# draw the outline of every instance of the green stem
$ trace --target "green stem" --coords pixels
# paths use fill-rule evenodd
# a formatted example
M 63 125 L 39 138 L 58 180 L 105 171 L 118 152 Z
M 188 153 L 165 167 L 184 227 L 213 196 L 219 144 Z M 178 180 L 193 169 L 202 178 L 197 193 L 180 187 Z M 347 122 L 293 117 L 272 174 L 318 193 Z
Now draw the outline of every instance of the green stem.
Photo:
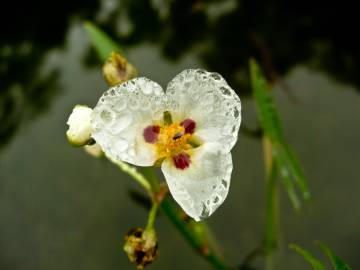
M 179 213 L 175 207 L 173 207 L 169 199 L 165 198 L 161 204 L 162 209 L 166 215 L 183 236 L 192 247 L 202 256 L 213 265 L 215 269 L 223 270 L 230 269 L 220 256 L 216 254 L 214 250 L 211 249 L 205 245 L 203 240 L 198 238 L 198 236 L 188 225 L 181 217 Z
M 154 170 L 150 167 L 144 167 L 143 166 L 142 171 L 151 187 L 153 193 L 155 193 L 159 191 L 160 187 L 160 185 Z
M 277 245 L 277 229 L 278 225 L 277 200 L 277 189 L 276 172 L 276 168 L 273 164 L 266 184 L 266 193 L 267 191 L 266 198 L 266 230 L 264 242 L 265 249 L 268 251 L 275 249 Z
M 265 250 L 267 254 L 265 261 L 265 269 L 270 270 L 274 269 L 274 258 L 271 252 L 277 247 L 278 235 L 278 194 L 276 177 L 277 175 L 276 165 L 273 159 L 272 149 L 272 145 L 268 137 L 264 136 L 263 139 L 264 159 L 266 176 L 266 221 L 265 236 L 263 245 Z
M 158 209 L 159 204 L 157 203 L 153 203 L 152 207 L 149 213 L 147 227 L 146 225 L 146 230 L 152 230 L 154 227 L 154 223 L 156 218 L 156 214 Z
M 152 196 L 152 191 L 151 186 L 148 180 L 140 173 L 139 173 L 135 167 L 131 166 L 124 162 L 117 160 L 112 159 L 109 157 L 108 157 L 110 161 L 117 165 L 122 171 L 128 174 L 135 180 L 146 190 L 150 197 Z

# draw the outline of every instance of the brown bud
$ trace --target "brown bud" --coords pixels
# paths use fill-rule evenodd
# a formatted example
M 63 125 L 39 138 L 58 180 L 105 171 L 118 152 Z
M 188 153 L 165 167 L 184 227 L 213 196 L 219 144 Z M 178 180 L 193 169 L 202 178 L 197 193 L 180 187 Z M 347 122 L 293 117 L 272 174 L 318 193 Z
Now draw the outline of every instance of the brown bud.
M 128 256 L 129 260 L 134 263 L 137 267 L 137 269 L 143 269 L 147 265 L 153 262 L 156 258 L 158 254 L 158 244 L 156 235 L 155 231 L 151 229 L 145 230 L 141 228 L 134 228 L 126 235 L 125 240 L 124 250 Z
M 104 77 L 107 82 L 110 86 L 113 86 L 121 83 L 131 79 L 137 76 L 137 71 L 135 67 L 130 63 L 129 63 L 125 57 L 118 53 L 114 52 L 112 52 L 109 57 L 104 64 L 102 69 Z

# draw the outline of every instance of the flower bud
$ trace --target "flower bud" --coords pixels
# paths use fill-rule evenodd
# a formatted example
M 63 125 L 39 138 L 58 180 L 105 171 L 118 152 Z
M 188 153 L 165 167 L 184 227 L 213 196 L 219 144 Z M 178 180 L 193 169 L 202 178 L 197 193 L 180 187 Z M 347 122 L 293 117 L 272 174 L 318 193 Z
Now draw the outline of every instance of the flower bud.
M 91 145 L 86 145 L 84 146 L 84 150 L 90 155 L 96 158 L 99 158 L 104 156 L 104 151 L 103 153 L 102 149 L 99 144 L 96 143 Z
M 148 229 L 144 230 L 141 228 L 136 228 L 129 231 L 125 238 L 125 242 L 124 249 L 125 253 L 127 254 L 130 261 L 134 263 L 137 267 L 137 269 L 143 269 L 147 265 L 151 263 L 156 259 L 158 252 L 158 244 L 156 234 L 154 229 Z
M 120 54 L 115 52 L 112 52 L 102 68 L 104 77 L 107 82 L 110 86 L 113 86 L 129 80 L 137 76 L 137 71 L 134 66 L 127 61 L 127 59 Z
M 67 122 L 69 128 L 66 133 L 67 138 L 70 143 L 75 146 L 82 146 L 87 144 L 92 141 L 91 136 L 91 125 L 90 123 L 91 119 L 92 109 L 86 106 L 80 105 L 76 105 L 73 110 Z

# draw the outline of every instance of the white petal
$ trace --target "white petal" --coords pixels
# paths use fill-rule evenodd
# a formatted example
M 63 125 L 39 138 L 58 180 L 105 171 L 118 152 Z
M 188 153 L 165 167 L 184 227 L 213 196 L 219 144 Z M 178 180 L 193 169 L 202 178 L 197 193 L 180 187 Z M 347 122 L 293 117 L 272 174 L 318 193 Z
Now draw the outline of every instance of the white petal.
M 197 135 L 207 142 L 217 142 L 221 144 L 226 151 L 230 151 L 236 142 L 241 120 L 241 106 L 240 99 L 235 92 L 218 73 L 212 73 L 197 69 L 188 69 L 177 75 L 168 85 L 166 92 L 168 100 L 169 111 L 176 111 L 175 119 L 179 121 L 189 118 L 195 121 L 197 126 L 195 131 Z
M 91 123 L 90 125 L 91 119 L 92 109 L 86 106 L 80 105 L 76 105 L 73 110 L 67 122 L 69 128 L 66 133 L 69 142 L 74 145 L 78 146 L 82 146 L 89 142 L 91 138 Z
M 233 168 L 232 163 L 231 154 L 224 152 L 221 144 L 211 143 L 206 143 L 195 149 L 191 157 L 191 162 L 189 167 L 183 170 L 177 169 L 174 165 L 172 159 L 166 159 L 162 165 L 162 170 L 164 174 L 171 193 L 174 198 L 186 213 L 197 221 L 205 218 L 211 215 L 222 203 L 225 199 L 228 193 L 230 182 L 231 173 Z
M 105 154 L 116 160 L 125 161 L 132 164 L 140 166 L 152 166 L 156 159 L 155 150 L 155 146 L 145 142 L 143 135 L 143 131 L 147 126 L 152 125 L 154 121 L 162 119 L 164 108 L 164 93 L 161 87 L 156 83 L 146 78 L 136 78 L 114 87 L 105 92 L 94 109 L 92 117 L 92 123 L 93 131 L 92 136 L 102 148 Z

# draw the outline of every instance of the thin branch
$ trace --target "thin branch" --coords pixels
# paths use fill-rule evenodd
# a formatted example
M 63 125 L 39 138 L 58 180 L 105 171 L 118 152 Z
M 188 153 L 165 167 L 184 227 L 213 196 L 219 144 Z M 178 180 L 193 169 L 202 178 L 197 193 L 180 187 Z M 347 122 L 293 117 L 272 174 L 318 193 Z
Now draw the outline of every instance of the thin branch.
M 143 175 L 144 174 L 139 173 L 135 167 L 131 166 L 124 162 L 117 160 L 115 160 L 109 157 L 107 157 L 111 162 L 115 164 L 124 172 L 128 174 L 135 180 L 146 190 L 150 197 L 152 197 L 152 191 L 151 186 L 149 182 Z

